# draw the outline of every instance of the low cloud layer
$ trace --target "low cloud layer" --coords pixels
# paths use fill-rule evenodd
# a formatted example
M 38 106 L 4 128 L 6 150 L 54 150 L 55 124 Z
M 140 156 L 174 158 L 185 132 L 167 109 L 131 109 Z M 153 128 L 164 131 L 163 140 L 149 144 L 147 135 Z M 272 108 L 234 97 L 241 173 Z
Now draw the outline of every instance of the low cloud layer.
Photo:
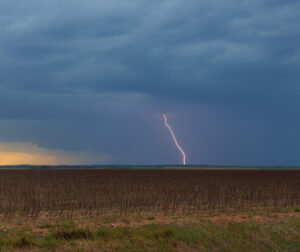
M 13 1 L 3 0 L 0 4 L 0 70 L 0 142 L 26 142 L 51 150 L 78 151 L 110 155 L 110 160 L 99 159 L 99 163 L 180 163 L 180 157 L 162 124 L 161 112 L 168 113 L 179 140 L 188 153 L 188 162 L 195 163 L 244 164 L 299 164 L 300 138 L 298 131 L 300 124 L 297 113 L 300 104 L 299 94 L 300 34 L 298 26 L 300 19 L 300 1 L 243 1 L 231 0 L 226 2 L 217 0 L 189 1 L 168 0 L 164 1 L 85 1 L 79 0 L 49 1 L 23 0 Z M 85 163 L 87 158 L 83 158 L 77 162 Z

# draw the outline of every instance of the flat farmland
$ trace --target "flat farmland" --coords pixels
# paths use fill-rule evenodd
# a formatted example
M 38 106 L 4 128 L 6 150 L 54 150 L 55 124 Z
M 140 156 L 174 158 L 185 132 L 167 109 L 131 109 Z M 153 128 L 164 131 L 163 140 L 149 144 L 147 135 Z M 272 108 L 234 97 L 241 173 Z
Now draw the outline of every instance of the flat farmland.
M 135 170 L 43 169 L 25 169 L 21 170 L 0 170 L 0 250 L 71 251 L 240 251 L 251 251 L 259 249 L 263 251 L 297 251 L 300 247 L 300 171 L 293 170 Z M 246 244 L 248 249 L 244 250 Z
M 194 213 L 215 210 L 224 211 L 295 208 L 300 205 L 300 171 L 248 171 L 234 170 L 213 171 L 205 170 L 199 171 L 165 170 L 43 170 L 0 170 L 0 214 L 7 216 L 18 214 L 24 216 L 36 216 L 40 214 L 75 216 L 79 214 L 90 215 L 127 215 L 141 212 L 170 214 L 181 213 Z

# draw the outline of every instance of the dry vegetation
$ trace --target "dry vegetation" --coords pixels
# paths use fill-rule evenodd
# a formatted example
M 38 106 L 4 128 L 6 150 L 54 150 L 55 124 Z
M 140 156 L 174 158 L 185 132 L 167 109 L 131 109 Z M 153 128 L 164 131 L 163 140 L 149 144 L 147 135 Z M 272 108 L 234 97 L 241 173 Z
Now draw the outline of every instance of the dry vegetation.
M 173 214 L 183 213 L 188 214 L 213 210 L 231 210 L 235 211 L 259 209 L 273 209 L 296 208 L 300 205 L 300 171 L 210 171 L 206 170 L 190 171 L 130 170 L 17 170 L 1 170 L 0 175 L 0 214 L 7 216 L 15 215 L 36 216 L 47 213 L 49 215 L 74 217 L 78 215 L 99 216 L 110 214 L 115 215 L 125 215 L 143 212 Z
M 300 251 L 300 171 L 259 171 L 175 170 L 26 170 L 0 170 L 0 251 L 7 251 L 167 251 Z

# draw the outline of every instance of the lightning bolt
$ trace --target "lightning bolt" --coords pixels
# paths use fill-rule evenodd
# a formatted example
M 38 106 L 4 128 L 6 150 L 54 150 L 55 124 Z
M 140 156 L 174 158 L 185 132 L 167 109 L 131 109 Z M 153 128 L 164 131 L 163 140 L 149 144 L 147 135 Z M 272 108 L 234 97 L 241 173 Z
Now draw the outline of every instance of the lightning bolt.
M 174 133 L 171 127 L 168 123 L 166 114 L 163 114 L 164 122 L 165 125 L 169 130 L 171 134 L 175 144 L 177 148 L 178 148 L 182 155 L 182 159 L 183 165 L 186 165 L 186 157 L 185 153 L 181 147 L 178 143 Z

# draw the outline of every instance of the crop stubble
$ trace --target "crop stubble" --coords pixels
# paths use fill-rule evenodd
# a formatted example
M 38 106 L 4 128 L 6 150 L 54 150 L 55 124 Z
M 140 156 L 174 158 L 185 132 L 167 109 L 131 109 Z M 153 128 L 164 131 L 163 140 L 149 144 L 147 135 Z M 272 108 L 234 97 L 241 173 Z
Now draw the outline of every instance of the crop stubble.
M 225 170 L 221 171 L 213 170 L 0 170 L 0 214 L 7 216 L 38 216 L 44 213 L 51 216 L 102 215 L 125 215 L 143 212 L 152 213 L 194 213 L 215 210 L 235 210 L 272 209 L 294 208 L 300 206 L 300 171 L 273 171 Z

